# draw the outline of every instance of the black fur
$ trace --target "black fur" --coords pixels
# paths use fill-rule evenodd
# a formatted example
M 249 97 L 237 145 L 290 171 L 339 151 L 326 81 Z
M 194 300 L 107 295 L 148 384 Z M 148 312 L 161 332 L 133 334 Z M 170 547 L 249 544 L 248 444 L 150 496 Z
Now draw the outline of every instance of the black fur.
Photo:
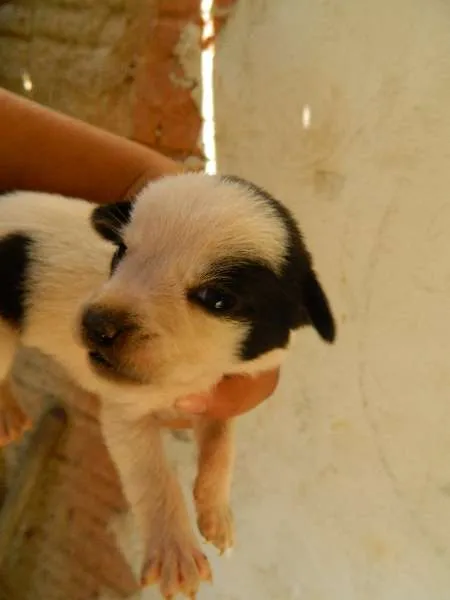
M 284 295 L 290 299 L 289 306 L 289 329 L 296 329 L 310 323 L 324 340 L 331 343 L 335 338 L 335 324 L 328 301 L 313 270 L 311 257 L 305 245 L 295 220 L 290 211 L 267 192 L 254 184 L 236 176 L 225 176 L 221 180 L 241 185 L 252 191 L 255 195 L 261 198 L 271 206 L 282 221 L 288 232 L 289 239 L 286 251 L 285 261 L 279 283 Z M 277 327 L 277 319 L 272 324 Z M 267 328 L 273 326 L 266 323 Z M 265 327 L 263 322 L 260 327 Z
M 33 241 L 30 237 L 20 233 L 12 233 L 0 239 L 0 316 L 8 322 L 13 327 L 20 330 L 23 325 L 25 317 L 26 293 L 26 286 L 31 258 L 31 253 Z
M 119 242 L 113 256 L 111 261 L 110 274 L 112 275 L 117 268 L 119 264 L 123 259 L 126 253 L 127 249 L 125 245 L 123 243 Z
M 92 214 L 91 219 L 94 228 L 99 234 L 103 238 L 119 245 L 121 241 L 121 231 L 123 227 L 129 223 L 133 206 L 133 202 L 125 201 L 108 205 L 102 205 L 95 208 Z
M 297 311 L 296 302 L 285 291 L 283 281 L 266 265 L 253 260 L 240 261 L 238 258 L 235 262 L 230 260 L 214 265 L 205 276 L 205 281 L 202 286 L 223 290 L 236 298 L 236 302 L 231 309 L 216 315 L 224 318 L 249 323 L 249 332 L 242 346 L 240 355 L 243 360 L 251 360 L 266 352 L 278 348 L 283 348 L 287 346 L 292 326 L 292 312 Z M 308 317 L 305 311 L 304 318 L 304 324 L 308 324 Z

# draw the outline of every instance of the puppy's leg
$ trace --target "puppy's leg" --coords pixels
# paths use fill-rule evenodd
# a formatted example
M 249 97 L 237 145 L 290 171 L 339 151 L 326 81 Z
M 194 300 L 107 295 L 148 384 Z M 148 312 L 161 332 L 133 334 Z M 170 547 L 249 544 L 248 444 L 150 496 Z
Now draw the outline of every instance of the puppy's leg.
M 11 385 L 9 379 L 5 379 L 0 384 L 0 447 L 4 446 L 20 438 L 25 431 L 31 428 L 32 422 L 19 405 L 11 389 Z
M 200 549 L 191 528 L 181 490 L 165 459 L 160 429 L 151 418 L 129 421 L 120 412 L 109 406 L 103 406 L 101 419 L 105 440 L 122 482 L 124 492 L 144 541 L 145 554 L 141 580 L 143 585 L 159 582 L 162 595 L 170 599 L 178 593 L 194 598 L 201 580 L 211 580 L 210 568 L 206 558 Z
M 198 526 L 200 531 L 206 540 L 214 544 L 219 550 L 221 554 L 234 545 L 234 529 L 232 513 L 229 505 L 231 481 L 234 456 L 233 434 L 231 421 L 217 421 L 200 418 L 195 423 L 195 430 L 199 448 L 198 473 L 194 488 L 194 496 L 197 512 Z
M 24 431 L 31 427 L 31 422 L 18 403 L 12 391 L 10 379 L 10 372 L 19 340 L 18 335 L 7 325 L 0 321 L 0 447 L 4 446 L 20 437 Z

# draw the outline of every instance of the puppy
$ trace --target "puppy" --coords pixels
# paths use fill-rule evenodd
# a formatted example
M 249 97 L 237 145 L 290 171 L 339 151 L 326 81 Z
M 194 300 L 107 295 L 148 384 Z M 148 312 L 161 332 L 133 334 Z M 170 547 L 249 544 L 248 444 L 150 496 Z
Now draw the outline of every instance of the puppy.
M 334 341 L 335 326 L 328 302 L 314 272 L 311 259 L 295 221 L 287 209 L 259 187 L 239 178 L 187 174 L 167 177 L 147 186 L 133 201 L 95 208 L 87 202 L 44 194 L 20 192 L 3 196 L 0 201 L 0 434 L 3 445 L 18 436 L 28 423 L 12 394 L 8 376 L 18 346 L 34 347 L 57 360 L 77 385 L 100 396 L 102 431 L 145 545 L 142 584 L 159 582 L 162 595 L 169 598 L 178 593 L 194 598 L 201 580 L 210 580 L 210 568 L 191 529 L 179 485 L 165 461 L 160 431 L 165 418 L 178 417 L 174 402 L 183 395 L 208 389 L 226 374 L 254 374 L 279 365 L 295 330 L 311 325 L 326 342 Z M 233 528 L 229 500 L 233 448 L 231 423 L 199 418 L 193 421 L 199 447 L 198 471 L 194 491 L 199 530 L 222 552 L 233 544 Z

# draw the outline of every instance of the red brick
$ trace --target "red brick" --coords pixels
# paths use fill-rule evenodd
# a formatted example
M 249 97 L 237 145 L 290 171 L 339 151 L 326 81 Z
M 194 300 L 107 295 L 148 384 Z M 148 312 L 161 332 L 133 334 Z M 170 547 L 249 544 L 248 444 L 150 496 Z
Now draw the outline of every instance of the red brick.
M 173 105 L 171 111 L 164 114 L 161 125 L 161 130 L 160 145 L 172 148 L 179 150 L 193 150 L 197 146 L 199 135 L 201 128 L 201 119 L 191 97 L 185 101 L 181 101 Z
M 155 148 L 158 143 L 158 132 L 160 127 L 161 119 L 160 114 L 154 111 L 150 111 L 145 103 L 140 102 L 136 104 L 133 117 L 133 129 L 134 133 L 132 137 L 136 141 L 140 142 Z
M 199 18 L 200 14 L 200 0 L 160 0 L 159 7 L 159 14 L 167 16 L 171 15 L 172 16 L 195 17 Z
M 153 61 L 148 63 L 143 71 L 138 93 L 137 97 L 137 101 L 144 102 L 151 110 L 163 108 L 170 101 L 173 96 L 182 90 L 174 85 L 170 78 L 170 74 L 174 68 L 176 63 L 174 59 L 170 59 L 163 61 Z
M 165 59 L 171 57 L 173 54 L 174 48 L 178 42 L 183 28 L 186 24 L 186 20 L 170 18 L 159 18 L 153 30 L 150 52 L 152 57 Z
M 197 145 L 201 127 L 201 118 L 189 90 L 175 83 L 172 79 L 172 74 L 181 78 L 183 74 L 175 56 L 175 48 L 179 41 L 183 28 L 192 21 L 199 21 L 200 11 L 200 0 L 160 0 L 158 18 L 152 31 L 146 51 L 146 61 L 137 74 L 136 82 L 135 103 L 133 115 L 133 139 L 162 151 L 171 156 L 175 154 L 187 157 L 191 155 L 202 156 Z

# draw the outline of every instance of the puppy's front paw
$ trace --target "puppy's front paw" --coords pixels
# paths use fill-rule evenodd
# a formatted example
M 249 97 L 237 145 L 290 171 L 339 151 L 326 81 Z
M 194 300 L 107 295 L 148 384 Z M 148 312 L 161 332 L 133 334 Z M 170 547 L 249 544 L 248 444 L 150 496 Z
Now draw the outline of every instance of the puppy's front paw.
M 211 543 L 223 554 L 228 550 L 232 548 L 234 544 L 234 525 L 232 512 L 228 504 L 201 505 L 197 507 L 197 521 L 199 529 L 206 541 Z
M 179 532 L 172 532 L 166 531 L 166 536 L 149 547 L 148 559 L 143 570 L 141 582 L 144 586 L 159 582 L 161 594 L 166 600 L 170 600 L 177 594 L 182 594 L 191 599 L 195 598 L 201 581 L 212 581 L 212 575 L 208 560 L 193 540 L 185 537 Z
M 30 419 L 16 402 L 11 400 L 9 401 L 2 402 L 0 406 L 0 447 L 4 446 L 20 438 L 26 430 L 30 429 L 32 424 Z

